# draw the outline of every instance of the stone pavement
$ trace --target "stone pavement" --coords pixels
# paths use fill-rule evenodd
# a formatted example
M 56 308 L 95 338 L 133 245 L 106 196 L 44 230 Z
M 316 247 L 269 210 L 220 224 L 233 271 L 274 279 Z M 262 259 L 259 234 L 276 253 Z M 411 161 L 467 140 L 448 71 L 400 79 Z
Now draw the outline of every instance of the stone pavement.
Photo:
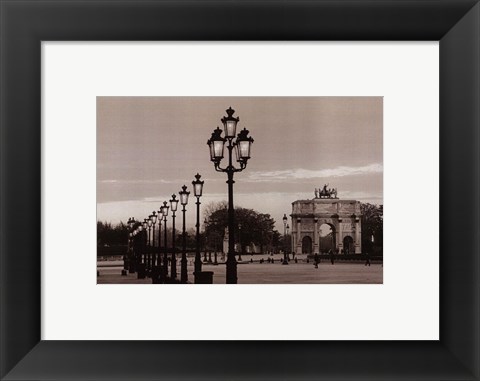
M 297 263 L 291 260 L 288 265 L 281 265 L 280 256 L 277 256 L 275 263 L 262 263 L 245 261 L 238 264 L 237 268 L 239 284 L 383 284 L 383 264 L 374 263 L 370 266 L 365 266 L 364 260 L 357 263 L 344 263 L 337 261 L 333 266 L 330 262 L 322 261 L 316 270 L 312 263 L 307 263 L 302 260 Z M 100 275 L 97 279 L 97 284 L 151 284 L 151 279 L 138 280 L 136 274 L 130 274 L 121 277 L 122 262 L 116 261 L 114 262 L 98 262 L 98 268 Z M 213 280 L 214 284 L 225 284 L 226 268 L 224 263 L 216 265 L 204 263 L 202 267 L 202 271 L 214 271 Z M 189 281 L 193 283 L 193 263 L 189 258 Z M 176 273 L 180 274 L 180 265 Z M 245 259 L 251 258 L 247 255 Z

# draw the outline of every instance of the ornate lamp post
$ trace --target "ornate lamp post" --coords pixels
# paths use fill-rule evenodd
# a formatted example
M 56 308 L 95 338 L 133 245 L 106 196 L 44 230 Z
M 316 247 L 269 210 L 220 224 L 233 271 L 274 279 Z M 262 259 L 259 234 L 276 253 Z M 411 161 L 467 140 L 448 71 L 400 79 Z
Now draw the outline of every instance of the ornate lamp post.
M 198 282 L 199 277 L 202 270 L 202 265 L 200 253 L 200 197 L 202 196 L 203 188 L 204 181 L 200 180 L 201 176 L 197 173 L 195 176 L 196 180 L 192 181 L 194 195 L 197 199 L 196 204 L 197 208 L 196 213 L 197 213 L 196 220 L 196 252 L 194 266 L 194 273 L 195 283 L 199 283 Z
M 212 263 L 211 254 L 211 248 L 209 242 L 209 241 L 207 238 L 207 227 L 208 221 L 205 217 L 204 222 L 204 262 Z M 208 253 L 208 259 L 207 256 L 207 251 Z
M 290 248 L 287 240 L 286 242 L 286 248 L 287 256 L 287 260 L 289 260 Z M 287 234 L 286 238 L 289 238 L 289 224 L 287 224 L 286 227 L 286 234 Z M 293 259 L 295 259 L 295 255 L 296 254 L 292 253 L 293 257 Z
M 239 244 L 240 248 L 239 252 L 238 261 L 242 261 L 242 256 L 241 258 L 242 252 L 242 224 L 240 223 L 238 224 L 239 234 Z
M 135 221 L 136 220 L 132 217 L 130 217 L 127 222 L 127 226 L 129 231 L 129 233 L 133 233 L 133 228 Z M 129 239 L 129 248 L 131 243 Z
M 282 265 L 288 265 L 287 255 L 286 251 L 286 230 L 287 222 L 288 218 L 287 217 L 285 213 L 282 219 L 284 226 L 284 256 L 283 260 Z
M 138 270 L 138 265 L 140 265 L 142 261 L 142 236 L 143 224 L 140 223 L 135 231 L 136 241 L 136 254 L 137 272 Z
M 148 252 L 147 259 L 148 257 L 147 263 L 148 261 L 147 265 L 150 272 L 152 268 L 152 241 L 151 230 L 153 223 L 152 215 L 151 214 L 147 220 L 148 230 Z
M 175 212 L 176 212 L 179 200 L 176 199 L 176 195 L 174 193 L 171 200 L 170 198 L 170 202 L 172 214 L 172 245 L 171 266 L 171 276 L 172 280 L 176 280 L 176 257 L 175 253 L 176 245 L 175 241 L 176 237 L 175 230 L 175 219 L 176 215 Z
M 237 263 L 235 258 L 234 221 L 233 186 L 234 182 L 233 177 L 235 172 L 239 172 L 246 168 L 247 162 L 250 157 L 251 144 L 253 143 L 253 139 L 248 136 L 249 131 L 244 128 L 233 141 L 236 135 L 236 129 L 239 118 L 232 117 L 235 111 L 231 107 L 226 111 L 228 116 L 221 118 L 224 128 L 225 137 L 221 137 L 222 131 L 218 127 L 213 132 L 211 138 L 206 142 L 209 146 L 211 160 L 214 164 L 216 171 L 227 173 L 228 195 L 228 216 L 229 242 L 228 255 L 226 265 L 226 283 L 237 283 Z M 225 144 L 227 144 L 228 154 L 228 165 L 224 168 L 220 168 L 220 163 L 223 158 Z M 232 152 L 235 147 L 237 161 L 240 166 L 239 168 L 233 167 Z
M 166 201 L 164 201 L 162 208 L 161 206 L 164 224 L 164 262 L 163 260 L 164 265 L 163 266 L 164 278 L 166 281 L 166 279 L 168 275 L 168 260 L 167 229 L 167 222 L 168 210 L 169 208 Z
M 162 262 L 161 259 L 161 232 L 162 218 L 163 216 L 162 211 L 162 207 L 161 205 L 158 211 L 157 210 L 158 224 L 159 224 L 158 231 L 158 239 L 157 258 L 157 266 L 160 268 Z
M 214 219 L 210 217 L 210 220 L 205 219 L 204 221 L 205 225 L 205 230 L 206 238 L 207 240 L 207 229 L 208 231 L 208 243 L 210 252 L 213 244 L 214 258 L 213 264 L 218 266 L 217 252 L 217 243 L 216 234 L 217 236 L 216 227 L 217 221 Z M 211 256 L 211 252 L 210 253 L 210 258 Z
M 156 263 L 156 257 L 155 238 L 155 227 L 157 219 L 156 211 L 153 211 L 151 216 L 150 217 L 152 221 L 153 226 L 152 233 L 152 251 L 151 249 L 152 255 L 152 264 L 151 262 L 152 273 Z
M 133 232 L 133 252 L 135 264 L 135 271 L 137 271 L 137 276 L 140 267 L 141 261 L 140 252 L 139 254 L 140 249 L 139 244 L 140 235 L 142 227 L 140 224 Z
M 135 242 L 137 231 L 137 229 L 133 229 L 131 235 L 131 247 L 132 261 L 135 256 Z
M 148 234 L 147 236 L 148 224 L 147 219 L 144 219 L 143 226 L 143 230 L 142 230 L 144 235 L 143 238 L 143 251 L 143 263 L 146 267 L 147 261 L 148 241 Z
M 208 252 L 210 248 L 209 245 L 209 238 L 207 234 L 208 226 L 208 221 L 206 217 L 204 220 L 203 230 L 204 228 L 204 242 L 203 246 L 204 252 L 204 257 L 203 261 L 204 263 L 208 261 L 207 258 L 207 250 Z M 209 262 L 211 262 L 211 257 L 210 260 Z
M 186 206 L 188 203 L 188 197 L 190 193 L 187 189 L 186 185 L 183 185 L 181 191 L 179 191 L 180 201 L 182 208 L 183 219 L 182 228 L 182 247 L 181 270 L 181 283 L 187 283 L 188 279 L 187 261 L 186 252 L 186 223 L 185 218 Z
M 128 232 L 128 237 L 127 252 L 125 256 L 124 257 L 124 269 L 128 269 L 128 270 L 132 269 L 132 264 L 133 242 L 133 226 L 135 221 L 133 217 L 130 217 L 127 222 Z

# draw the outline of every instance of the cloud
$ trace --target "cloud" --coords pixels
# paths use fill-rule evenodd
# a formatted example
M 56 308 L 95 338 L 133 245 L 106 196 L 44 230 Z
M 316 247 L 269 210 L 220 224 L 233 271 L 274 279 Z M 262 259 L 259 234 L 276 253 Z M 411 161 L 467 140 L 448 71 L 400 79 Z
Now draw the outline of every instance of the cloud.
M 348 176 L 354 176 L 378 173 L 383 173 L 383 165 L 376 163 L 374 163 L 366 166 L 356 167 L 339 166 L 331 169 L 315 170 L 311 170 L 300 168 L 296 169 L 275 171 L 259 172 L 252 172 L 246 181 L 252 181 L 257 182 L 261 181 L 266 182 L 282 182 L 290 180 L 312 179 L 321 178 L 343 177 Z
M 162 179 L 127 179 L 123 180 L 115 179 L 109 179 L 99 180 L 98 182 L 102 184 L 181 184 L 185 183 L 185 184 L 189 185 L 193 179 L 193 175 L 191 180 L 179 179 L 168 180 Z M 210 182 L 221 181 L 218 179 L 202 178 L 203 181 Z
M 107 179 L 105 180 L 100 180 L 99 183 L 106 184 L 160 184 L 167 184 L 178 183 L 182 181 L 180 180 L 175 180 L 153 179 L 141 179 L 125 180 Z

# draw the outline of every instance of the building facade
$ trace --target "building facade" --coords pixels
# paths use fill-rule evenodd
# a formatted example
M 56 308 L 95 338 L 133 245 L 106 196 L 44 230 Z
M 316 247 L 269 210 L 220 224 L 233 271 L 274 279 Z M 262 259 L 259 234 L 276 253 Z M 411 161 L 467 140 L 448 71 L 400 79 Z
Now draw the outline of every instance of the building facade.
M 312 254 L 326 252 L 325 238 L 321 240 L 320 233 L 320 229 L 322 225 L 327 224 L 331 229 L 331 234 L 327 239 L 333 241 L 328 245 L 328 249 L 334 248 L 334 251 L 340 254 L 359 254 L 362 252 L 361 239 L 361 215 L 360 202 L 353 200 L 343 200 L 336 198 L 321 198 L 315 190 L 315 198 L 310 200 L 298 200 L 292 203 L 291 225 L 292 227 L 292 253 L 301 254 Z

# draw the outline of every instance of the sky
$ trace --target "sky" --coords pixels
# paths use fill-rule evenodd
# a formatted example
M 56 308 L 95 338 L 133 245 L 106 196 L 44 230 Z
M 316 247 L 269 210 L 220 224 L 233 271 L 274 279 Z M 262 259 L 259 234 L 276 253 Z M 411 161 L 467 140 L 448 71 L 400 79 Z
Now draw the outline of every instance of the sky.
M 220 120 L 231 106 L 239 118 L 237 132 L 246 127 L 254 140 L 250 159 L 246 169 L 234 175 L 234 205 L 270 214 L 276 221 L 276 228 L 283 233 L 282 215 L 291 213 L 291 203 L 297 200 L 314 198 L 314 190 L 328 184 L 328 188 L 337 188 L 339 199 L 351 199 L 383 205 L 383 97 L 97 97 L 97 220 L 115 223 L 126 222 L 130 216 L 142 221 L 156 210 L 185 184 L 192 191 L 187 208 L 187 228 L 194 227 L 196 212 L 191 184 L 197 171 L 205 182 L 200 208 L 228 198 L 225 173 L 216 172 L 210 159 L 207 142 L 216 126 L 223 127 Z M 177 213 L 177 226 L 181 226 L 181 213 Z

